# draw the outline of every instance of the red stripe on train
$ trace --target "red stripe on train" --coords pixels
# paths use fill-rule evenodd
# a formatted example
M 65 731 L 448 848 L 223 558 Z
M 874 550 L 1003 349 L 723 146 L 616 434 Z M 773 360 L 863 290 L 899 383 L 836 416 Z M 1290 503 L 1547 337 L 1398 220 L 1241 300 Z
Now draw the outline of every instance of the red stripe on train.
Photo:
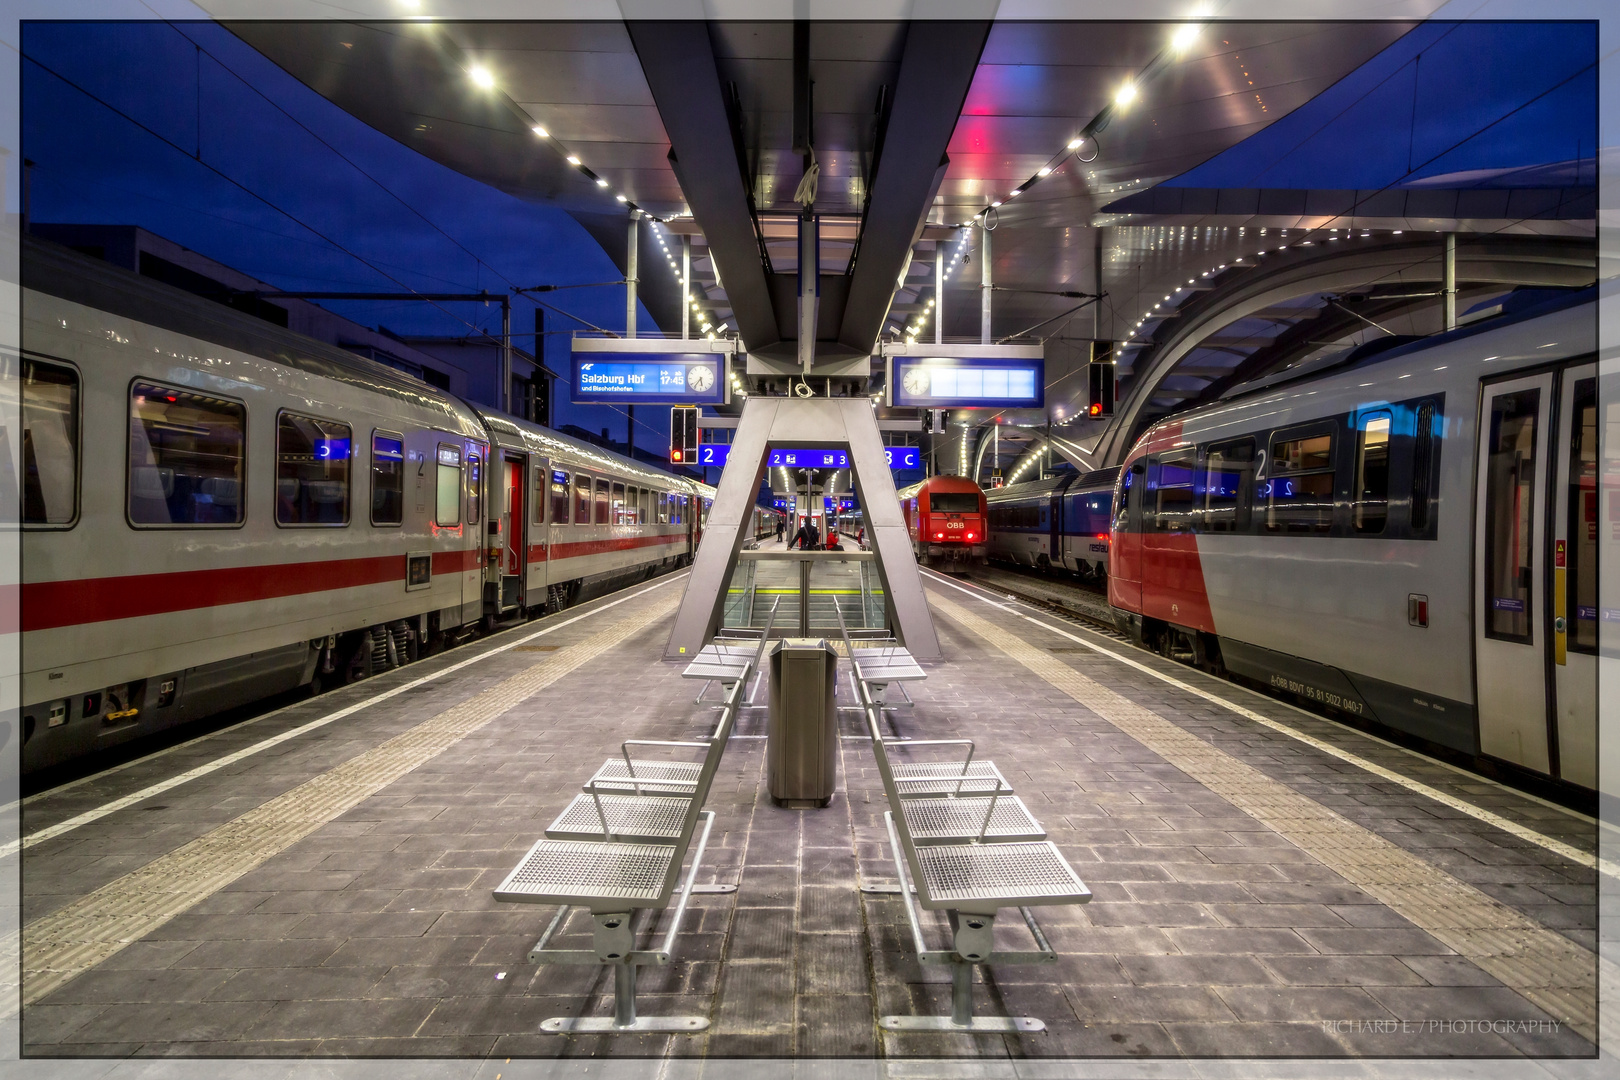
M 592 555 L 652 546 L 684 544 L 686 540 L 684 533 L 667 535 L 582 541 L 552 545 L 550 558 L 562 559 Z M 535 544 L 529 547 L 529 563 L 544 561 L 547 557 L 547 545 Z
M 381 556 L 48 582 L 26 583 L 21 587 L 21 629 L 25 632 L 234 604 L 391 582 L 405 582 L 405 555 Z M 478 569 L 479 551 L 459 550 L 433 552 L 434 576 Z

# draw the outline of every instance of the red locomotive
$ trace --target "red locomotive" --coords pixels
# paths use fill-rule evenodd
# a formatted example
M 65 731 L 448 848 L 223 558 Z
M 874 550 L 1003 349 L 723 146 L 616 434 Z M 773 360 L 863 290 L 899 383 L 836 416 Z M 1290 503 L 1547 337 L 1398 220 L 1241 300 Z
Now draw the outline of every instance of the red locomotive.
M 984 493 L 974 481 L 958 476 L 940 475 L 903 489 L 897 493 L 916 557 L 921 566 L 940 561 L 953 564 L 970 562 L 984 563 L 986 559 L 987 506 Z

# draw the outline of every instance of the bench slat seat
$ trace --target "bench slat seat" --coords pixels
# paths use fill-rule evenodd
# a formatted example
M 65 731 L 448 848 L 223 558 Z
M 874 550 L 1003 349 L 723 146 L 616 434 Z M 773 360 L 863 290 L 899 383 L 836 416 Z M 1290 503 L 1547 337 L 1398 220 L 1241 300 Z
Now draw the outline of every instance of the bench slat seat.
M 703 763 L 650 760 L 633 760 L 633 772 L 623 758 L 613 758 L 606 761 L 591 778 L 586 786 L 600 791 L 608 789 L 628 794 L 675 796 L 690 796 L 695 792 L 703 767 Z
M 633 844 L 545 839 L 538 841 L 494 892 L 496 901 L 595 907 L 603 902 L 621 901 L 632 907 L 638 901 L 647 904 L 659 901 L 666 896 L 665 884 L 676 849 L 676 844 Z
M 961 909 L 966 905 L 989 902 L 998 907 L 1021 905 L 1056 905 L 1087 902 L 1092 895 L 1050 840 L 1044 842 L 916 846 L 916 860 L 921 873 L 918 897 L 925 909 Z
M 907 831 L 917 845 L 945 844 L 976 839 L 995 842 L 1044 841 L 1047 834 L 1019 798 L 1003 793 L 991 806 L 992 798 L 988 796 L 904 799 L 901 804 Z
M 902 799 L 907 799 L 957 794 L 1010 793 L 1013 789 L 992 761 L 981 759 L 969 762 L 965 773 L 960 762 L 922 762 L 892 765 L 890 770 L 896 791 Z
M 546 837 L 554 839 L 639 842 L 648 843 L 673 842 L 682 835 L 684 820 L 691 801 L 686 798 L 658 796 L 597 795 L 581 794 L 546 828 Z M 604 837 L 603 824 L 605 817 L 608 835 Z

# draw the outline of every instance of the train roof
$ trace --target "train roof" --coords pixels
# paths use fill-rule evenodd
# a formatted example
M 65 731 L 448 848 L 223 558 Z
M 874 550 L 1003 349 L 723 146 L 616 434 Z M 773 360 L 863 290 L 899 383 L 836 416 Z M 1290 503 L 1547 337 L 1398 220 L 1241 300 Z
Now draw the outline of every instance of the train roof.
M 1532 290 L 1526 293 L 1528 300 L 1515 305 L 1510 297 L 1504 304 L 1500 315 L 1445 332 L 1423 336 L 1400 335 L 1372 341 L 1331 354 L 1268 378 L 1236 387 L 1219 401 L 1226 403 L 1312 379 L 1362 369 L 1389 362 L 1438 345 L 1496 331 L 1592 301 L 1596 296 L 1595 285 L 1578 289 Z
M 563 451 L 576 459 L 582 459 L 590 466 L 650 485 L 657 484 L 671 489 L 697 493 L 712 500 L 715 489 L 691 479 L 652 468 L 640 462 L 554 430 L 495 410 L 474 406 L 474 410 L 492 433 L 520 441 L 524 447 L 534 452 L 553 455 Z
M 988 489 L 985 493 L 988 504 L 998 504 L 1012 502 L 1032 498 L 1047 498 L 1065 491 L 1077 477 L 1077 473 L 1063 472 L 1044 479 L 1035 480 Z
M 21 273 L 23 289 L 34 291 L 366 389 L 453 419 L 461 434 L 478 435 L 481 427 L 476 412 L 458 398 L 381 363 L 236 311 L 230 307 L 25 233 L 21 247 Z
M 1504 314 L 1446 332 L 1415 338 L 1406 338 L 1382 348 L 1355 347 L 1285 373 L 1284 377 L 1237 388 L 1229 395 L 1201 406 L 1162 417 L 1150 424 L 1132 445 L 1132 452 L 1150 439 L 1154 431 L 1163 425 L 1247 405 L 1283 390 L 1386 364 L 1393 364 L 1416 354 L 1476 337 L 1507 332 L 1533 320 L 1554 316 L 1593 303 L 1597 296 L 1596 286 L 1588 286 L 1580 289 L 1559 290 L 1557 295 L 1542 299 L 1550 290 L 1535 290 L 1541 296 L 1521 307 L 1504 305 Z M 1367 344 L 1376 346 L 1384 343 L 1380 341 Z
M 904 499 L 913 497 L 925 489 L 952 492 L 976 491 L 982 493 L 982 488 L 974 481 L 968 478 L 949 474 L 939 474 L 897 491 L 897 498 Z

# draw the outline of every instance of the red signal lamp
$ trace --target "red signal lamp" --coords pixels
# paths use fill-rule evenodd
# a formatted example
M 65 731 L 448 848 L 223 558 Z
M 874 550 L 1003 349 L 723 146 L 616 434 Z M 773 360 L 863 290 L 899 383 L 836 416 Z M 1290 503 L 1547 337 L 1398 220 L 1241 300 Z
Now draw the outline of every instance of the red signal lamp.
M 1092 402 L 1088 408 L 1088 415 L 1093 417 L 1100 416 L 1102 412 L 1102 404 L 1099 402 Z
M 682 461 L 682 451 L 679 449 L 671 449 L 671 460 L 674 462 L 678 462 Z

